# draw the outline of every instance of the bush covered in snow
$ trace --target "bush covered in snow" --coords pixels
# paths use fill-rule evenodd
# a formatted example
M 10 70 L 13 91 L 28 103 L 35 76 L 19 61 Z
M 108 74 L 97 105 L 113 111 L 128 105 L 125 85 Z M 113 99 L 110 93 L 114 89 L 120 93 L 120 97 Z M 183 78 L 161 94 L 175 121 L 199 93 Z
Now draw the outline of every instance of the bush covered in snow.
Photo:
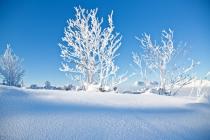
M 14 54 L 10 46 L 11 45 L 7 45 L 7 47 L 3 55 L 0 56 L 0 74 L 3 78 L 3 82 L 5 85 L 12 86 L 16 86 L 20 87 L 21 86 L 21 82 L 24 75 L 24 71 L 22 67 L 22 62 L 23 60 L 19 58 L 19 57 Z

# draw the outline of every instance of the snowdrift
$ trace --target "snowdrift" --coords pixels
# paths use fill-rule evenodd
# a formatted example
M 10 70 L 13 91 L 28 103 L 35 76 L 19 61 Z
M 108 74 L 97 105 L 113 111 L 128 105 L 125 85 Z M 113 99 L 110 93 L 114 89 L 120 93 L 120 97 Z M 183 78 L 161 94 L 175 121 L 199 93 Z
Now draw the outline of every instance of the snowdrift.
M 46 90 L 29 90 L 0 86 L 0 140 L 62 140 L 77 139 L 81 140 L 94 139 L 106 140 L 139 139 L 153 140 L 162 139 L 183 139 L 206 140 L 210 138 L 210 122 L 209 118 L 210 114 L 210 108 L 209 104 L 197 102 L 197 98 L 193 97 L 178 97 L 162 96 L 149 93 L 137 94 L 118 94 L 114 93 L 82 92 Z

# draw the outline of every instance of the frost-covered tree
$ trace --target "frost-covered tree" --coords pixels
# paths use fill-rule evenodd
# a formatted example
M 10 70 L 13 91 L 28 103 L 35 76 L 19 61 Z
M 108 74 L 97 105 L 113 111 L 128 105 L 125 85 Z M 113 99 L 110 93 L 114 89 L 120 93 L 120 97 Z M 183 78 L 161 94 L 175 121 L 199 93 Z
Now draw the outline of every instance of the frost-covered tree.
M 158 73 L 159 77 L 159 84 L 158 93 L 161 94 L 172 94 L 172 88 L 176 87 L 177 90 L 175 92 L 187 84 L 189 84 L 192 79 L 193 79 L 190 73 L 192 70 L 198 63 L 192 60 L 192 64 L 188 67 L 181 67 L 174 64 L 175 68 L 174 69 L 170 69 L 171 64 L 170 64 L 172 59 L 175 55 L 177 50 L 176 49 L 174 45 L 173 36 L 173 31 L 169 29 L 168 31 L 163 30 L 162 33 L 161 40 L 161 44 L 157 44 L 159 43 L 151 41 L 151 36 L 145 33 L 142 38 L 137 38 L 140 42 L 143 49 L 143 54 L 141 55 L 133 54 L 133 59 L 134 63 L 138 65 L 140 67 L 142 75 L 144 75 L 144 73 L 142 70 L 142 63 L 145 63 L 146 66 L 145 71 L 148 67 L 149 70 L 153 72 Z
M 137 65 L 141 65 L 141 63 L 137 61 L 139 59 L 135 59 L 138 58 L 142 61 L 141 57 L 143 57 L 144 61 L 145 61 L 146 65 L 149 69 L 153 71 L 157 71 L 159 73 L 160 83 L 160 90 L 161 92 L 165 92 L 166 78 L 166 70 L 167 66 L 170 61 L 172 56 L 173 56 L 174 51 L 173 40 L 173 31 L 170 30 L 170 28 L 168 32 L 164 31 L 162 33 L 162 38 L 161 40 L 162 44 L 160 45 L 157 44 L 152 42 L 150 35 L 149 35 L 145 33 L 142 38 L 137 38 L 137 40 L 139 40 L 144 51 L 144 55 L 140 56 L 136 55 L 133 55 L 134 61 Z
M 22 62 L 23 60 L 19 58 L 19 57 L 15 55 L 10 47 L 10 45 L 7 45 L 7 47 L 3 55 L 0 56 L 0 73 L 3 78 L 4 83 L 9 86 L 19 86 L 22 79 L 24 75 L 24 71 L 22 67 Z
M 74 9 L 76 10 L 75 19 L 69 19 L 67 22 L 67 26 L 64 30 L 64 37 L 61 39 L 68 45 L 59 44 L 61 51 L 61 56 L 63 60 L 60 70 L 66 73 L 71 75 L 74 79 L 80 82 L 88 88 L 89 85 L 94 84 L 98 84 L 99 87 L 103 87 L 107 85 L 112 78 L 117 72 L 118 68 L 114 63 L 114 58 L 117 56 L 116 53 L 121 44 L 121 37 L 118 33 L 114 33 L 114 27 L 112 18 L 113 12 L 108 16 L 108 27 L 102 29 L 103 18 L 99 19 L 97 17 L 97 13 L 98 9 L 87 10 L 80 7 Z

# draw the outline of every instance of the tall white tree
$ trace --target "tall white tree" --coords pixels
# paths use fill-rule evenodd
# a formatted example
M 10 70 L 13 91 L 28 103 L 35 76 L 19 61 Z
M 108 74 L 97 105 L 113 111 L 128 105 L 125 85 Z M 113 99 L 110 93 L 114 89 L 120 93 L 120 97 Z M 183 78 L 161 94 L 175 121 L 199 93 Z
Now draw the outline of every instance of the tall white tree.
M 1 74 L 6 85 L 13 86 L 19 86 L 22 79 L 24 75 L 24 71 L 22 67 L 22 62 L 23 60 L 19 58 L 19 57 L 15 55 L 10 47 L 10 45 L 7 45 L 7 47 L 3 55 L 0 56 L 0 74 Z
M 140 56 L 136 54 L 133 54 L 133 60 L 135 64 L 139 65 L 140 69 L 141 69 L 142 69 L 142 60 L 143 61 L 148 69 L 153 72 L 158 73 L 159 77 L 159 88 L 158 90 L 159 94 L 165 94 L 167 93 L 172 94 L 172 88 L 176 86 L 177 89 L 173 94 L 179 90 L 179 89 L 188 84 L 189 84 L 193 77 L 189 74 L 192 70 L 198 63 L 192 60 L 192 64 L 190 66 L 186 67 L 178 67 L 175 63 L 174 67 L 175 66 L 174 70 L 172 70 L 168 67 L 170 67 L 170 63 L 172 59 L 175 55 L 176 53 L 176 49 L 174 46 L 173 35 L 173 31 L 169 29 L 168 31 L 163 30 L 162 33 L 161 40 L 161 44 L 157 44 L 159 43 L 151 41 L 151 36 L 147 34 L 143 34 L 143 38 L 137 38 L 140 42 L 143 49 L 143 54 Z M 141 71 L 143 70 L 140 71 L 142 76 L 143 72 Z
M 99 19 L 97 17 L 97 13 L 98 9 L 87 10 L 80 7 L 75 7 L 76 15 L 75 19 L 69 19 L 67 22 L 67 26 L 64 30 L 64 37 L 61 39 L 68 44 L 67 45 L 59 44 L 61 51 L 61 56 L 63 60 L 60 70 L 66 73 L 71 75 L 74 79 L 80 81 L 82 85 L 86 85 L 86 89 L 90 85 L 95 83 L 102 87 L 106 86 L 111 78 L 117 73 L 118 67 L 114 63 L 114 58 L 117 56 L 116 53 L 121 44 L 121 37 L 118 33 L 114 33 L 114 27 L 112 18 L 113 12 L 108 16 L 108 27 L 102 29 L 103 18 Z

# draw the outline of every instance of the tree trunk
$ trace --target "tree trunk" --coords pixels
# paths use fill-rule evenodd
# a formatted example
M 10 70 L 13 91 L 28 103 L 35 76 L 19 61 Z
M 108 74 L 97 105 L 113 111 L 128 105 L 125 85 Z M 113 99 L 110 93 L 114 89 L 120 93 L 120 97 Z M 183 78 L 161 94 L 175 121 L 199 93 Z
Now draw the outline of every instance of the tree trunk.
M 165 94 L 166 90 L 165 89 L 165 81 L 166 83 L 165 76 L 165 70 L 164 66 L 161 66 L 160 69 L 160 85 L 159 94 Z

